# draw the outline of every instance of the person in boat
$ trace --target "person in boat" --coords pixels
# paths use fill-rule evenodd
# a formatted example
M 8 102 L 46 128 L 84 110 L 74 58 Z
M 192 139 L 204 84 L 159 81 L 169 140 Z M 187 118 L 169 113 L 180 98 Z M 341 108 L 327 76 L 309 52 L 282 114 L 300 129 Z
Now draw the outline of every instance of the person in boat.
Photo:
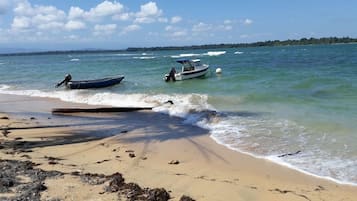
M 168 76 L 166 77 L 166 81 L 171 81 L 169 80 L 176 81 L 175 75 L 176 73 L 176 69 L 173 67 L 170 71 Z
M 72 78 L 70 74 L 66 74 L 66 75 L 63 81 L 62 81 L 55 86 L 58 87 L 62 85 L 62 84 L 66 84 L 70 81 L 71 81 Z

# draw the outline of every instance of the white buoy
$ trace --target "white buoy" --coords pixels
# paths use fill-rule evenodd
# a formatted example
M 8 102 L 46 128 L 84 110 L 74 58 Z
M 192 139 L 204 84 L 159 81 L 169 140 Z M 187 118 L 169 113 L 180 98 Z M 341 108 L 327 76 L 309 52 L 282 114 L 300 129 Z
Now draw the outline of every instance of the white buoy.
M 221 68 L 217 68 L 216 70 L 216 74 L 221 74 L 222 73 L 222 69 Z

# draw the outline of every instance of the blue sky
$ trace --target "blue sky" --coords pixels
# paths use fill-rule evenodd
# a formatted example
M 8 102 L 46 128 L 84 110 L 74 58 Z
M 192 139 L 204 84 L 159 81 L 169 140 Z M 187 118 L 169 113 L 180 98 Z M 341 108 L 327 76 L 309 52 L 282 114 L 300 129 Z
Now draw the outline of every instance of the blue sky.
M 301 0 L 297 1 L 281 0 L 260 1 L 254 0 L 247 1 L 239 0 L 204 0 L 106 0 L 0 0 L 0 47 L 50 49 L 78 49 L 89 48 L 122 49 L 128 47 L 136 47 L 213 44 L 222 43 L 241 43 L 271 40 L 299 39 L 305 37 L 317 37 L 342 36 L 357 37 L 357 1 L 353 0 L 338 1 L 326 0 Z

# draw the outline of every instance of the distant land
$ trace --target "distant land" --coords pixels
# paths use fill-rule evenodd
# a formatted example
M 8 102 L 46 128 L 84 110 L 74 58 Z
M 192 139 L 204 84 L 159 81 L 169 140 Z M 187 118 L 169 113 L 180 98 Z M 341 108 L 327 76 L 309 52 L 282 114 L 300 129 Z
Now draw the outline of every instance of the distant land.
M 340 38 L 336 37 L 325 37 L 321 38 L 302 38 L 298 40 L 282 40 L 284 41 L 276 40 L 270 40 L 262 42 L 245 43 L 227 44 L 213 44 L 203 45 L 181 46 L 177 46 L 155 47 L 130 47 L 126 49 L 109 50 L 101 49 L 90 49 L 78 50 L 44 51 L 39 51 L 31 52 L 27 51 L 21 52 L 12 52 L 4 53 L 5 50 L 0 51 L 0 56 L 9 56 L 32 55 L 55 54 L 63 54 L 86 53 L 99 53 L 122 52 L 149 51 L 172 50 L 193 50 L 202 49 L 235 48 L 260 47 L 284 46 L 305 45 L 310 45 L 333 44 L 338 44 L 357 43 L 357 38 L 344 37 Z
M 270 40 L 262 42 L 245 43 L 229 44 L 215 44 L 203 45 L 183 46 L 179 46 L 157 47 L 140 48 L 131 47 L 126 49 L 126 51 L 146 51 L 167 50 L 182 50 L 203 49 L 207 49 L 230 48 L 242 48 L 251 47 L 278 46 L 282 46 L 305 45 L 312 45 L 331 44 L 335 44 L 342 43 L 340 44 L 353 43 L 357 43 L 357 38 L 341 37 L 343 38 L 331 37 L 326 37 L 324 38 L 304 38 L 297 40 L 286 40 L 282 41 L 278 40 Z

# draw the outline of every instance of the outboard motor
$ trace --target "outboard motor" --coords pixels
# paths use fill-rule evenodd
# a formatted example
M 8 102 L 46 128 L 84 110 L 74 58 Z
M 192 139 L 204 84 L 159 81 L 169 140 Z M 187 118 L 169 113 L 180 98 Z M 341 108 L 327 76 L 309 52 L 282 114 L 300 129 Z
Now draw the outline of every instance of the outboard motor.
M 167 82 L 171 80 L 174 81 L 176 81 L 175 76 L 176 71 L 175 68 L 172 68 L 169 73 L 169 75 L 168 73 L 165 77 L 165 81 Z
M 72 78 L 70 74 L 66 74 L 66 75 L 63 81 L 62 81 L 56 85 L 56 88 L 60 86 L 65 83 L 66 84 L 70 81 L 71 81 Z

